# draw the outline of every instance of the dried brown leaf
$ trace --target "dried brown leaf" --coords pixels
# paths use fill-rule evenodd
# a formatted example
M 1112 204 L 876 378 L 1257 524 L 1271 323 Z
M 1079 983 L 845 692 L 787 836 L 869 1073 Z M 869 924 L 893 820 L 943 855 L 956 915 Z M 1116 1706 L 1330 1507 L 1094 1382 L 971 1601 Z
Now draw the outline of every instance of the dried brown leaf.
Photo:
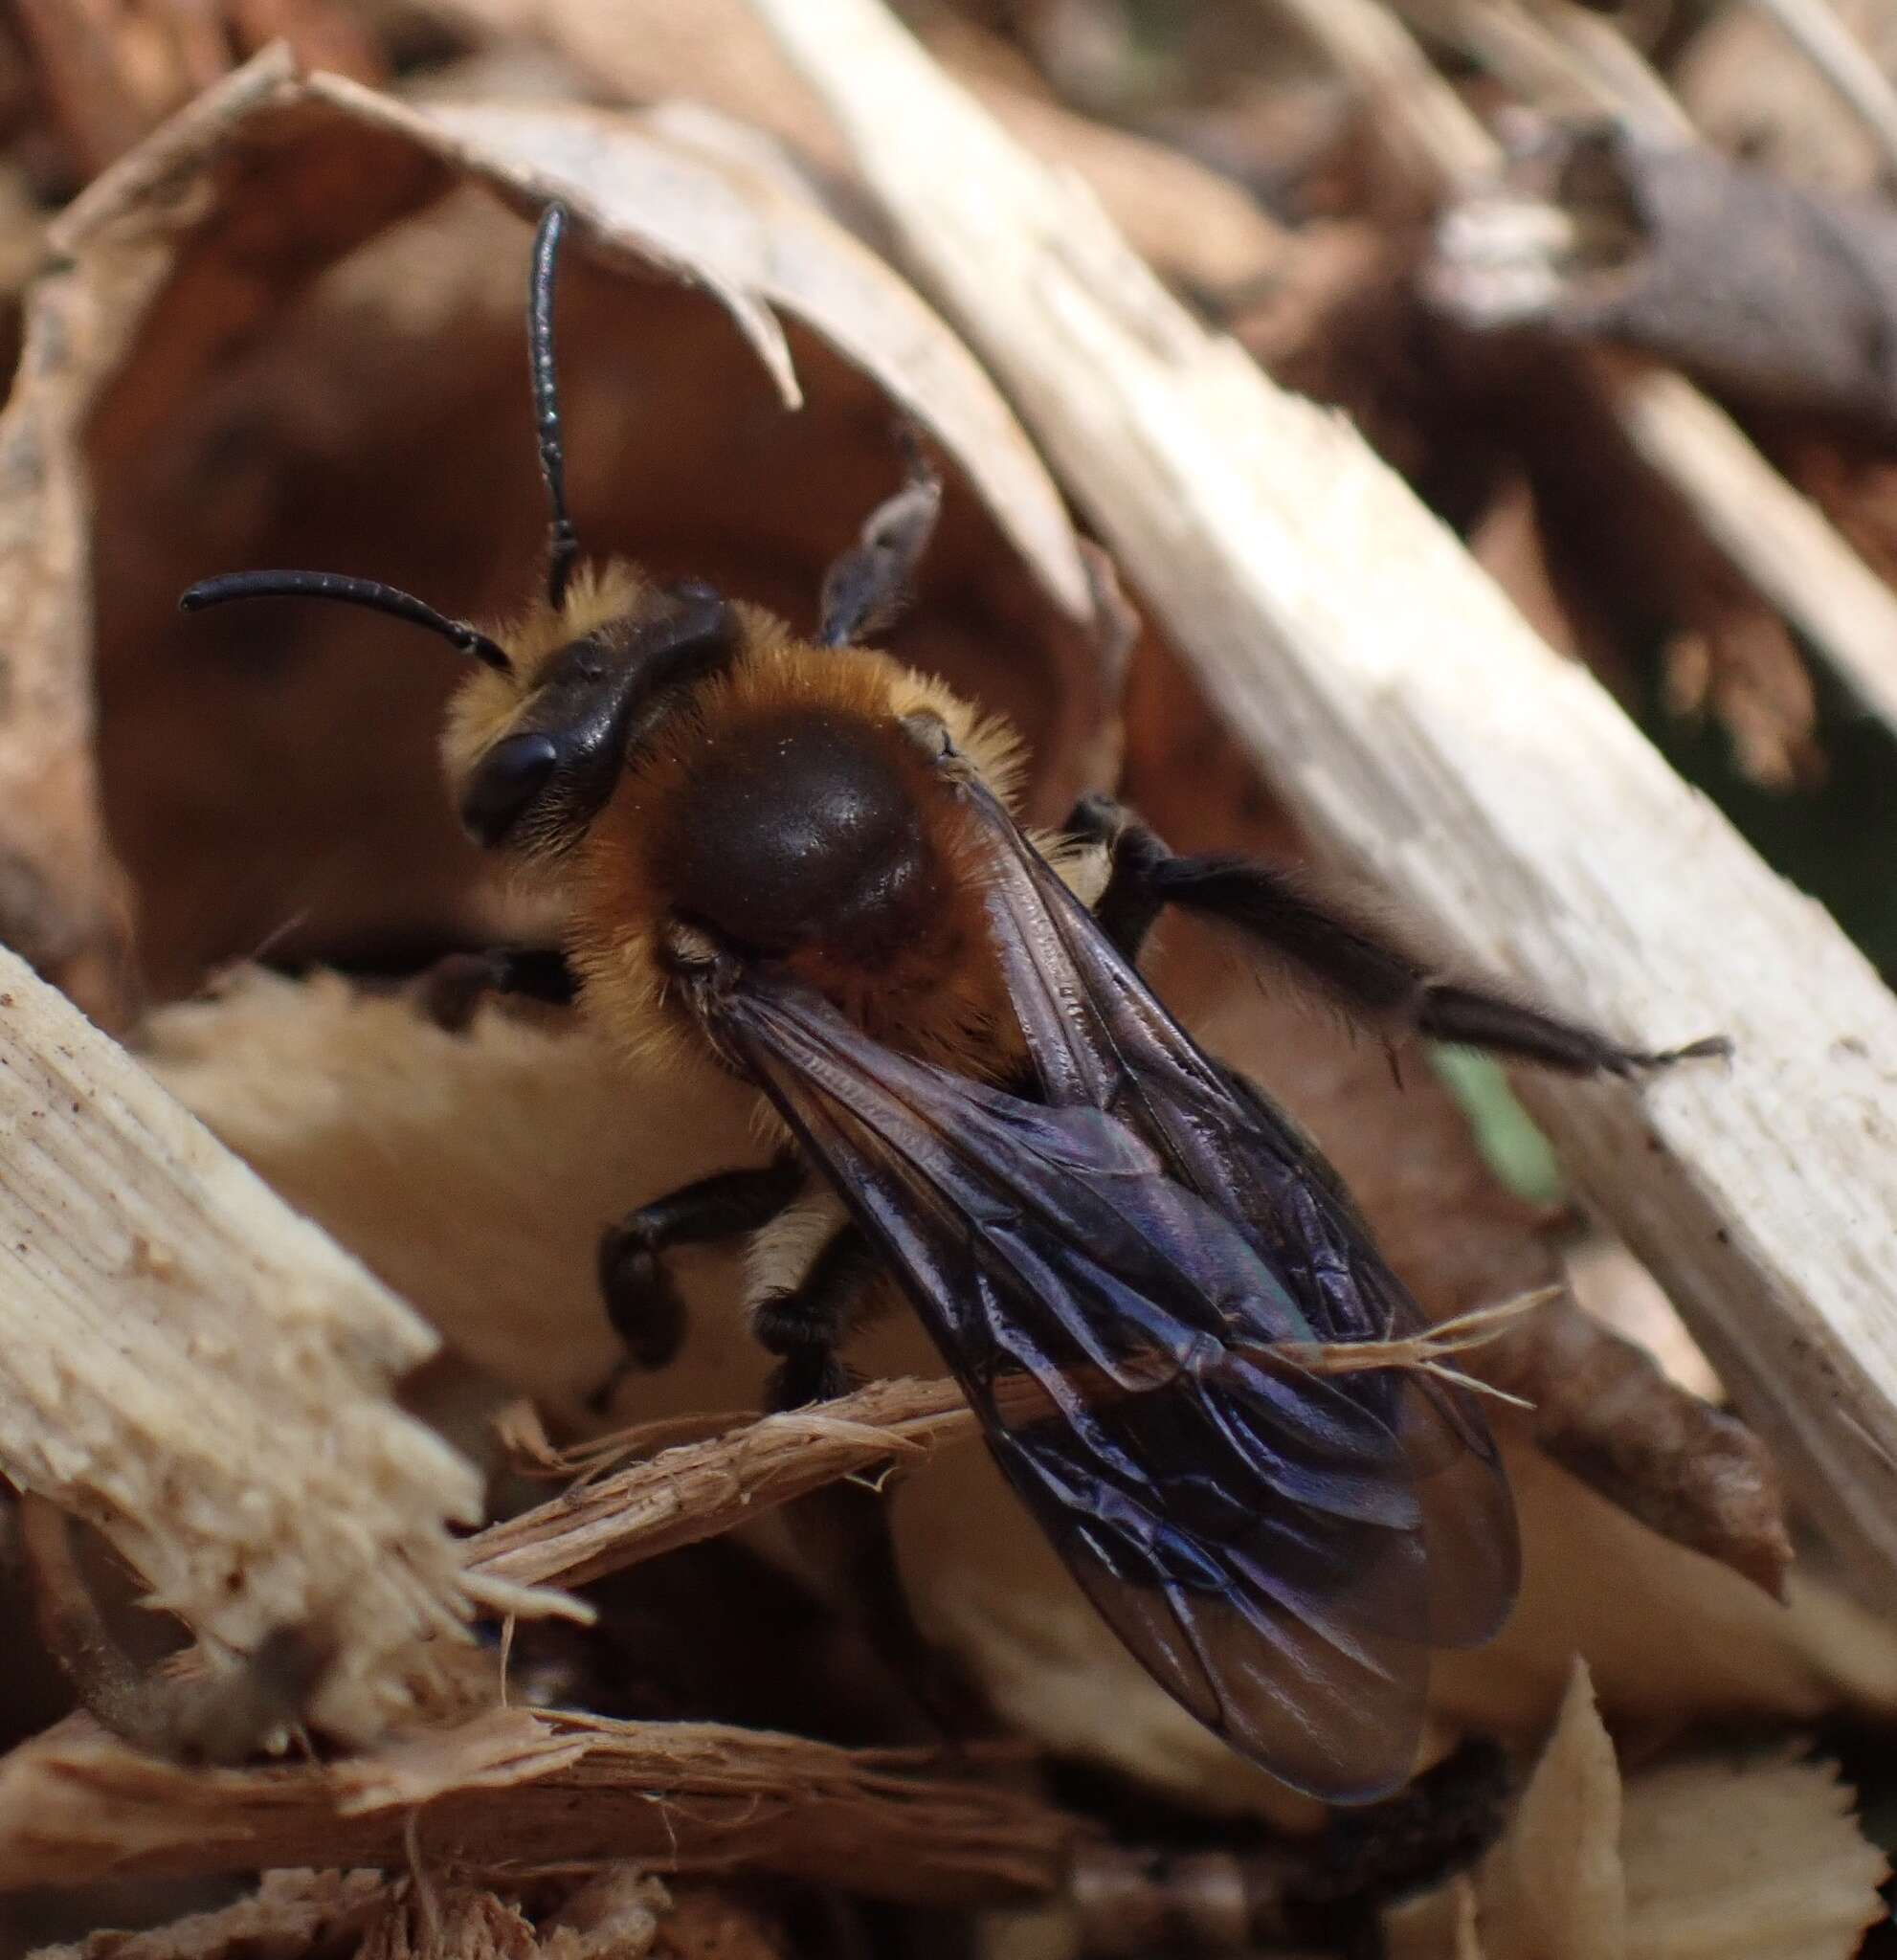
M 280 1769 L 185 1771 L 124 1748 L 78 1717 L 0 1760 L 0 1885 L 75 1884 L 108 1875 L 221 1873 L 324 1861 L 402 1871 L 413 1859 L 474 1875 L 632 1860 L 658 1871 L 770 1870 L 873 1896 L 937 1904 L 994 1901 L 1049 1890 L 1057 1883 L 1073 1832 L 1068 1820 L 1027 1798 L 980 1783 L 931 1778 L 911 1758 L 711 1725 L 636 1724 L 501 1711 L 372 1757 Z
M 511 611 L 527 589 L 543 527 L 519 333 L 527 235 L 516 213 L 559 193 L 579 217 L 560 299 L 570 490 L 588 545 L 705 576 L 806 619 L 825 564 L 901 474 L 893 425 L 908 415 L 938 442 L 952 481 L 943 526 L 895 650 L 1015 714 L 1035 743 L 1042 814 L 1059 814 L 1095 768 L 1112 684 L 1096 655 L 1088 577 L 1060 497 L 998 395 L 968 353 L 900 280 L 777 170 L 739 161 L 700 124 L 690 138 L 591 109 L 480 104 L 413 109 L 333 78 L 301 79 L 279 55 L 244 69 L 101 178 L 59 221 L 56 270 L 35 290 L 11 424 L 18 470 L 0 486 L 0 543 L 18 562 L 0 585 L 0 620 L 46 669 L 17 699 L 45 708 L 17 747 L 18 891 L 56 893 L 59 916 L 34 924 L 28 902 L 11 937 L 57 962 L 102 942 L 113 890 L 100 852 L 85 680 L 94 590 L 103 797 L 139 894 L 145 972 L 161 993 L 190 990 L 209 965 L 257 950 L 346 958 L 527 924 L 494 896 L 439 792 L 433 755 L 449 663 L 408 641 L 379 661 L 376 625 L 320 607 L 183 622 L 175 593 L 206 571 L 273 561 L 370 568 L 468 612 Z
M 1478 1887 L 1481 1943 L 1487 1960 L 1625 1960 L 1627 1949 L 1627 1893 L 1619 1860 L 1620 1777 L 1612 1743 L 1601 1724 L 1585 1664 L 1575 1662 L 1556 1724 L 1503 1839 L 1483 1862 Z
M 1426 280 L 1434 302 L 1465 326 L 1484 330 L 1531 324 L 1561 336 L 1613 342 L 1655 356 L 1752 403 L 1822 412 L 1897 434 L 1897 388 L 1883 353 L 1897 323 L 1897 220 L 1880 201 L 1810 191 L 1701 147 L 1642 142 L 1611 125 L 1565 132 L 1534 159 L 1534 175 L 1551 174 L 1551 204 L 1506 190 L 1475 191 L 1445 217 Z
M 1533 1438 L 1552 1459 L 1656 1532 L 1729 1565 L 1777 1598 L 1793 1557 L 1777 1472 L 1765 1446 L 1744 1422 L 1669 1382 L 1648 1353 L 1607 1330 L 1564 1298 L 1521 1320 L 1490 1347 L 1467 1356 L 1465 1365 L 1484 1380 L 1530 1403 Z

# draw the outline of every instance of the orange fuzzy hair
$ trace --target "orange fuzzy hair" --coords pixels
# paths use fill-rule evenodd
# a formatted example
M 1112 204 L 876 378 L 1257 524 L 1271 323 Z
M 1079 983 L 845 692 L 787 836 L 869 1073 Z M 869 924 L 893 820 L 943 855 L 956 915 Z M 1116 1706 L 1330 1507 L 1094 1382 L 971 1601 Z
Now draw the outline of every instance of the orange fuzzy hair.
M 877 1038 L 968 1072 L 990 1073 L 1013 1028 L 988 942 L 971 850 L 962 835 L 963 815 L 901 722 L 917 712 L 938 716 L 988 787 L 1006 799 L 1018 774 L 1018 744 L 1006 724 L 979 716 L 939 682 L 869 649 L 819 649 L 798 641 L 773 616 L 741 605 L 745 650 L 733 669 L 706 683 L 635 761 L 573 858 L 571 950 L 595 1013 L 638 1050 L 671 1050 L 689 1025 L 668 1007 L 657 939 L 680 902 L 669 886 L 664 839 L 690 817 L 694 775 L 715 745 L 749 721 L 802 710 L 849 719 L 879 730 L 915 797 L 941 877 L 937 897 L 913 939 L 867 964 L 817 943 L 788 955 L 789 969 Z
M 643 573 L 627 560 L 614 560 L 601 567 L 586 564 L 576 567 L 560 608 L 539 601 L 518 619 L 494 629 L 492 636 L 508 656 L 511 671 L 504 674 L 487 666 L 477 667 L 462 682 L 449 704 L 441 746 L 443 768 L 458 804 L 462 787 L 480 758 L 501 739 L 548 657 L 568 643 L 639 612 L 652 586 Z

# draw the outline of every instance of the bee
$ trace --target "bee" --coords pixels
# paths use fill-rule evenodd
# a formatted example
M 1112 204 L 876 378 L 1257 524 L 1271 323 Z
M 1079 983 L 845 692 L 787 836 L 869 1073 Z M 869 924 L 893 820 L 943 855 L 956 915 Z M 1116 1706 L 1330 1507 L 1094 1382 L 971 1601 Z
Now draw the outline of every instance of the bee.
M 1367 1801 L 1408 1777 L 1421 1724 L 1431 1650 L 1483 1644 L 1502 1627 L 1519 1584 L 1517 1526 L 1496 1447 L 1465 1386 L 1397 1366 L 1330 1373 L 1299 1361 L 1312 1346 L 1401 1340 L 1426 1325 L 1331 1169 L 1261 1089 L 1203 1053 L 1139 975 L 1141 944 L 1166 907 L 1230 924 L 1336 999 L 1407 1031 L 1577 1073 L 1638 1074 L 1723 1044 L 1649 1054 L 1480 985 L 1440 980 L 1381 931 L 1317 902 L 1278 870 L 1231 857 L 1175 855 L 1121 806 L 1087 798 L 1058 840 L 1030 835 L 1013 816 L 1019 746 L 1007 727 L 869 643 L 894 612 L 934 525 L 942 483 L 923 455 L 823 580 L 815 636 L 698 582 L 661 583 L 626 562 L 584 563 L 567 506 L 552 322 L 563 208 L 541 218 L 529 278 L 528 338 L 540 461 L 551 512 L 544 598 L 492 635 L 383 584 L 324 573 L 259 570 L 200 582 L 183 607 L 292 595 L 344 602 L 399 617 L 447 640 L 473 663 L 448 711 L 442 756 L 459 818 L 477 842 L 556 886 L 567 917 L 565 957 L 495 954 L 485 983 L 580 1005 L 627 1041 L 736 1077 L 760 1098 L 782 1146 L 768 1166 L 726 1169 L 645 1205 L 605 1235 L 599 1263 L 608 1305 L 636 1362 L 658 1366 L 678 1344 L 681 1307 L 665 1269 L 673 1246 L 751 1236 L 751 1328 L 778 1362 L 774 1399 L 788 1407 L 842 1391 L 838 1348 L 893 1277 L 980 1416 L 989 1451 L 1105 1621 L 1155 1681 L 1203 1724 L 1288 1785 L 1331 1801 Z

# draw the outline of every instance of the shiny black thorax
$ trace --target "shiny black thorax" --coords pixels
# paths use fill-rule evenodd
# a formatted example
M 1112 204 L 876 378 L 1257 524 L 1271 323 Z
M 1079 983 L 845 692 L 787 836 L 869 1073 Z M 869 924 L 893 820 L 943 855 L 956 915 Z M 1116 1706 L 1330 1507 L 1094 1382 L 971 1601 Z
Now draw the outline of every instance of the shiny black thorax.
M 749 717 L 721 731 L 691 769 L 688 785 L 655 843 L 677 909 L 736 949 L 780 955 L 814 941 L 856 960 L 890 953 L 922 924 L 940 876 L 911 767 L 890 734 L 859 717 L 802 702 Z

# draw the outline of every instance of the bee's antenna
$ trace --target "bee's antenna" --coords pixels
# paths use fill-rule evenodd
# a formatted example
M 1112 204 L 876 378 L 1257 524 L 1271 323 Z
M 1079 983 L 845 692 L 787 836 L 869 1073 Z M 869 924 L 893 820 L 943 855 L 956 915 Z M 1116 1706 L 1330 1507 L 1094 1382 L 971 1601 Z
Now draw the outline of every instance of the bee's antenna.
M 535 234 L 529 290 L 529 352 L 540 461 L 551 509 L 547 583 L 548 603 L 560 608 L 580 546 L 567 508 L 564 484 L 564 447 L 553 338 L 553 319 L 557 256 L 567 219 L 567 209 L 557 202 L 547 205 Z
M 512 672 L 510 657 L 496 641 L 465 622 L 452 619 L 412 595 L 381 582 L 324 572 L 284 570 L 261 570 L 223 575 L 195 583 L 180 596 L 180 609 L 188 612 L 236 600 L 279 597 L 306 597 L 344 602 L 385 613 L 438 634 L 461 651 L 501 673 Z

